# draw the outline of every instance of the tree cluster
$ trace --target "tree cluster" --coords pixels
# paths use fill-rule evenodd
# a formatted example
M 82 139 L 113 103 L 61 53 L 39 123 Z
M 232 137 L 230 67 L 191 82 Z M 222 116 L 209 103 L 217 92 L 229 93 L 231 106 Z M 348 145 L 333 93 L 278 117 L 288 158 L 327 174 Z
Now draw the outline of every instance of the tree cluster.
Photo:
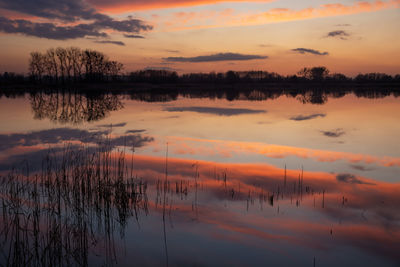
M 42 81 L 42 79 L 60 81 L 72 81 L 89 80 L 91 81 L 109 79 L 110 78 L 115 79 L 120 73 L 123 67 L 123 64 L 116 61 L 109 60 L 107 56 L 100 52 L 88 49 L 82 50 L 75 47 L 63 48 L 59 47 L 55 49 L 53 48 L 48 49 L 45 53 L 33 52 L 30 54 L 29 67 L 31 78 L 37 81 Z
M 325 67 L 321 66 L 322 67 L 304 68 L 298 72 L 299 77 L 303 77 L 310 80 L 322 80 L 327 78 L 329 74 L 329 70 Z

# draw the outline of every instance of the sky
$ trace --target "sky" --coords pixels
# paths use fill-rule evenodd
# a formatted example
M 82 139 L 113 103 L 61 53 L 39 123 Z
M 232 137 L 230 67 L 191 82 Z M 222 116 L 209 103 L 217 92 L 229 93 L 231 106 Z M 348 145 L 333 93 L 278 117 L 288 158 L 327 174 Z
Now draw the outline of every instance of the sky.
M 364 1 L 348 0 L 311 0 L 307 1 L 279 0 L 228 0 L 117 0 L 113 1 L 101 0 L 0 0 L 0 72 L 9 71 L 20 73 L 27 73 L 30 52 L 35 51 L 43 52 L 52 47 L 75 47 L 95 49 L 103 52 L 113 59 L 123 63 L 125 72 L 148 68 L 172 70 L 180 73 L 197 72 L 223 72 L 229 70 L 265 70 L 285 75 L 294 74 L 304 67 L 325 66 L 333 73 L 343 73 L 350 76 L 370 72 L 384 72 L 392 75 L 400 73 L 400 0 L 368 0 Z

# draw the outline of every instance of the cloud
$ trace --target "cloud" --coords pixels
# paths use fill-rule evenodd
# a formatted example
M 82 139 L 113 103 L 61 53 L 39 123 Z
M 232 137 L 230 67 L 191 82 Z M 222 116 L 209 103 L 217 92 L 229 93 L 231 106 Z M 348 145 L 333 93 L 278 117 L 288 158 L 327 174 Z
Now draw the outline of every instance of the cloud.
M 131 133 L 139 133 L 147 131 L 143 129 L 139 129 L 137 130 L 128 130 L 125 132 L 126 134 Z
M 154 14 L 152 16 L 159 29 L 171 30 L 177 30 L 218 28 L 226 26 L 234 26 L 257 25 L 272 23 L 313 19 L 318 18 L 333 17 L 372 12 L 376 12 L 381 10 L 398 8 L 400 4 L 399 0 L 389 0 L 385 1 L 379 0 L 373 0 L 369 1 L 354 1 L 348 4 L 328 3 L 296 9 L 287 7 L 291 4 L 266 10 L 254 11 L 256 12 L 235 10 L 228 8 L 229 12 L 204 10 L 188 12 L 176 12 L 174 16 Z M 149 9 L 155 9 L 177 7 L 183 7 L 208 4 L 215 4 L 225 2 L 275 2 L 266 0 L 251 0 L 247 1 L 243 0 L 198 0 L 167 0 L 163 1 L 157 0 L 150 0 L 146 1 L 136 0 L 118 0 L 114 1 L 102 0 L 89 0 L 94 6 L 100 8 L 108 13 L 125 13 L 131 11 L 137 12 L 138 10 Z
M 321 52 L 317 50 L 304 48 L 298 48 L 290 50 L 301 54 L 311 54 L 323 56 L 323 55 L 327 55 L 330 53 L 326 52 Z
M 96 19 L 102 19 L 107 16 L 99 13 L 92 7 L 81 0 L 60 0 L 56 1 L 48 0 L 26 1 L 22 0 L 15 0 L 11 1 L 5 0 L 0 0 L 0 8 L 15 11 L 21 13 L 43 18 L 52 19 L 58 19 L 65 22 L 73 22 L 77 21 L 81 19 L 89 20 Z
M 88 142 L 88 141 L 96 138 L 96 135 L 104 135 L 108 133 L 107 131 L 101 131 L 91 132 L 84 130 L 75 129 L 67 128 L 55 128 L 57 129 L 52 129 L 33 132 L 24 134 L 25 133 L 0 134 L 0 151 L 12 148 L 18 146 L 33 146 L 45 143 L 46 144 L 56 144 L 62 140 L 67 141 L 75 141 L 79 140 L 83 142 Z
M 89 36 L 92 37 L 109 37 L 106 33 L 100 31 L 92 24 L 79 24 L 75 26 L 58 26 L 53 23 L 37 23 L 26 20 L 11 20 L 4 17 L 0 17 L 0 32 L 11 33 L 19 33 L 24 35 L 50 39 L 61 40 L 81 38 Z
M 181 53 L 179 52 L 181 51 L 177 50 L 166 49 L 164 50 L 163 51 L 171 53 Z
M 318 113 L 318 114 L 305 115 L 301 115 L 295 116 L 290 118 L 290 120 L 299 121 L 301 121 L 313 119 L 319 117 L 325 117 L 326 115 L 327 114 L 322 114 Z
M 125 34 L 124 33 L 124 37 L 129 38 L 143 39 L 146 37 L 139 35 Z
M 123 127 L 127 125 L 127 123 L 125 122 L 121 122 L 123 123 L 112 124 L 108 124 L 98 125 L 98 127 L 110 128 Z
M 343 40 L 347 40 L 347 36 L 348 37 L 351 35 L 345 31 L 341 30 L 336 30 L 338 31 L 332 31 L 327 34 L 326 37 L 331 37 L 336 38 L 336 37 L 341 39 Z
M 362 181 L 355 176 L 356 175 L 344 173 L 342 174 L 337 174 L 336 177 L 337 181 L 342 182 L 353 184 L 358 184 L 375 185 L 372 183 L 370 183 Z
M 234 53 L 217 53 L 219 54 L 214 54 L 205 56 L 189 57 L 171 57 L 163 58 L 164 60 L 172 62 L 207 62 L 226 61 L 241 61 L 248 60 L 261 59 L 265 59 L 269 58 L 267 56 L 255 55 L 250 55 Z
M 142 21 L 133 19 L 122 21 L 115 21 L 111 19 L 104 21 L 98 21 L 91 23 L 83 24 L 79 24 L 72 26 L 59 26 L 54 23 L 39 23 L 21 19 L 15 20 L 11 20 L 4 17 L 0 17 L 0 32 L 11 33 L 16 33 L 43 38 L 59 40 L 75 39 L 85 37 L 108 37 L 107 33 L 103 32 L 104 29 L 107 29 L 124 32 L 134 32 L 147 31 L 152 29 L 152 26 L 144 24 Z
M 332 162 L 345 161 L 350 164 L 366 164 L 370 165 L 374 164 L 386 167 L 392 167 L 396 168 L 400 167 L 400 157 L 394 157 L 386 156 L 380 157 L 367 154 L 358 154 L 354 153 L 323 150 L 305 148 L 289 146 L 276 145 L 257 142 L 245 142 L 229 141 L 210 139 L 205 139 L 182 137 L 170 137 L 169 140 L 174 140 L 174 144 L 182 153 L 180 154 L 199 154 L 209 156 L 213 156 L 217 155 L 223 158 L 230 157 L 234 155 L 241 155 L 245 154 L 252 155 L 261 155 L 270 158 L 282 159 L 288 157 L 296 157 L 300 159 L 311 159 L 320 162 Z
M 238 20 L 230 24 L 240 25 L 257 25 L 267 23 L 291 21 L 304 20 L 309 19 L 330 17 L 348 15 L 363 13 L 380 11 L 381 10 L 399 8 L 400 4 L 400 0 L 390 0 L 386 1 L 378 0 L 369 2 L 365 1 L 357 1 L 352 4 L 348 5 L 337 3 L 323 4 L 317 7 L 309 7 L 297 10 L 288 8 L 274 8 L 264 12 L 260 12 L 256 14 L 245 14 L 239 17 Z
M 148 31 L 153 29 L 153 26 L 147 24 L 141 20 L 137 19 L 133 19 L 132 17 L 128 17 L 128 19 L 122 20 L 116 20 L 110 17 L 106 17 L 100 20 L 96 20 L 93 24 L 101 28 L 113 30 L 121 32 L 132 33 L 138 33 L 142 31 Z
M 94 41 L 95 43 L 100 44 L 112 44 L 121 46 L 125 46 L 125 43 L 120 41 L 111 41 L 107 40 L 103 41 L 99 40 L 100 41 Z
M 267 111 L 263 110 L 244 109 L 236 108 L 228 108 L 206 107 L 198 107 L 194 106 L 196 107 L 170 107 L 165 109 L 166 111 L 173 112 L 185 112 L 185 111 L 201 113 L 218 115 L 223 116 L 230 116 L 248 114 L 253 114 L 264 113 Z
M 141 134 L 137 134 L 135 135 L 124 135 L 117 137 L 111 138 L 110 143 L 109 143 L 112 148 L 119 146 L 133 147 L 133 146 L 137 147 L 141 147 L 146 145 L 148 143 L 154 141 L 154 137 L 145 136 L 139 135 Z
M 362 165 L 352 164 L 351 163 L 350 167 L 357 170 L 362 171 L 370 171 L 375 169 L 372 168 L 366 167 Z
M 54 128 L 56 129 L 51 129 L 27 133 L 0 134 L 0 151 L 2 151 L 20 146 L 24 147 L 35 146 L 42 144 L 59 144 L 68 141 L 79 141 L 83 143 L 99 143 L 103 140 L 104 136 L 109 134 L 110 130 L 91 131 L 69 128 Z M 155 140 L 152 137 L 144 136 L 137 134 L 135 135 L 126 135 L 113 137 L 108 141 L 111 147 L 127 145 L 131 147 L 134 143 L 137 147 L 143 146 L 148 142 Z
M 175 115 L 173 116 L 168 116 L 164 118 L 166 119 L 177 119 L 181 117 L 176 115 Z
M 268 44 L 259 44 L 261 45 L 257 45 L 262 48 L 272 47 L 274 45 Z
M 90 132 L 83 130 L 63 128 L 47 130 L 24 134 L 14 134 L 10 135 L 12 139 L 19 136 L 24 136 L 29 141 L 25 143 L 21 139 L 19 143 L 9 144 L 8 149 L 14 149 L 11 153 L 7 152 L 7 157 L 0 160 L 0 171 L 9 170 L 13 167 L 21 166 L 21 163 L 28 159 L 30 171 L 40 170 L 42 166 L 42 160 L 51 153 L 56 156 L 60 152 L 65 152 L 66 148 L 63 144 L 68 143 L 67 150 L 71 152 L 81 150 L 84 146 L 88 154 L 95 153 L 98 147 L 105 151 L 109 151 L 117 147 L 136 148 L 142 147 L 155 140 L 149 136 L 143 136 L 140 134 L 132 134 L 117 136 L 112 136 L 105 141 L 104 132 L 98 133 Z M 3 141 L 4 135 L 0 135 L 0 142 Z M 80 141 L 81 145 L 75 142 L 67 143 L 70 141 Z M 46 146 L 36 146 L 44 143 Z M 55 146 L 60 143 L 63 146 Z M 57 135 L 52 137 L 52 133 Z M 1 147 L 0 151 L 5 147 Z M 35 146 L 37 147 L 30 147 L 28 146 Z
M 95 43 L 106 44 L 112 44 L 121 46 L 125 46 L 125 43 L 121 42 L 122 41 L 118 41 L 102 40 L 98 40 L 100 41 L 95 41 Z
M 129 11 L 133 11 L 151 9 L 171 8 L 178 7 L 186 7 L 202 5 L 215 4 L 227 2 L 261 2 L 263 3 L 272 2 L 275 0 L 211 0 L 162 0 L 164 1 L 156 0 L 148 0 L 144 1 L 140 0 L 117 0 L 111 2 L 107 0 L 89 0 L 89 2 L 96 6 L 111 12 L 119 13 L 123 13 Z
M 331 131 L 321 131 L 322 134 L 328 137 L 339 137 L 345 134 L 345 132 L 343 131 L 344 130 L 339 128 Z
M 107 37 L 108 35 L 104 30 L 108 30 L 132 34 L 153 30 L 152 26 L 139 19 L 135 19 L 130 16 L 126 19 L 121 20 L 117 20 L 107 15 L 102 14 L 82 0 L 67 0 L 53 1 L 49 0 L 29 1 L 24 1 L 20 0 L 12 1 L 0 0 L 0 8 L 36 17 L 32 19 L 10 19 L 0 15 L 0 31 L 7 33 L 18 33 L 30 36 L 59 40 L 72 39 L 86 37 Z M 40 17 L 40 23 L 36 20 Z
M 349 27 L 353 25 L 350 24 L 338 24 L 334 26 L 341 27 Z
M 257 122 L 258 125 L 262 125 L 271 124 L 273 123 L 270 121 L 261 121 Z

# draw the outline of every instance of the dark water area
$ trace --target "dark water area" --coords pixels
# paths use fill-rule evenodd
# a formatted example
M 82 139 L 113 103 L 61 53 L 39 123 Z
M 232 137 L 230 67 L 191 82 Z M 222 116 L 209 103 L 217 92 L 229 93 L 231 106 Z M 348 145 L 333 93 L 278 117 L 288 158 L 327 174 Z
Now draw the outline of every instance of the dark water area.
M 158 90 L 97 93 L 69 90 L 2 93 L 0 100 L 0 266 L 7 266 L 323 266 L 400 266 L 400 234 L 400 101 L 396 92 L 389 90 L 230 90 L 189 90 L 164 91 Z

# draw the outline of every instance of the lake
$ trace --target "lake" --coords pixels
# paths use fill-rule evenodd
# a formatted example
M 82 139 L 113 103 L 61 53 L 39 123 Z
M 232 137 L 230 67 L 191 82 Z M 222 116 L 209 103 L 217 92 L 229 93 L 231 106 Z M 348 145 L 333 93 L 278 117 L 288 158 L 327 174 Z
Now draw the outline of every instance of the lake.
M 262 266 L 400 266 L 400 98 L 392 94 L 331 93 L 307 91 L 302 93 L 270 93 L 257 90 L 234 94 L 167 94 L 159 93 L 85 94 L 66 90 L 6 96 L 0 97 L 0 194 L 1 202 L 0 239 L 1 245 L 0 266 L 21 266 Z

